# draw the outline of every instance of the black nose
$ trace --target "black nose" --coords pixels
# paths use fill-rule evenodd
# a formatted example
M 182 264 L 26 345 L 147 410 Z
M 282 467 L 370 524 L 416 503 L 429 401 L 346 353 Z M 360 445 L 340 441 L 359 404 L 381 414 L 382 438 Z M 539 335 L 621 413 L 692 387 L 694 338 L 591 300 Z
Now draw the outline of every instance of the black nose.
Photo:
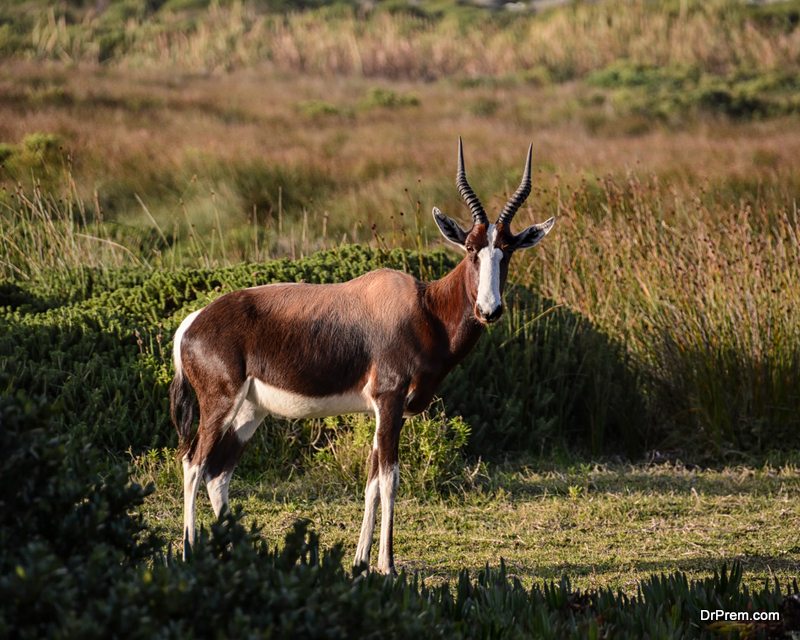
M 483 313 L 479 308 L 478 310 L 480 317 L 484 322 L 488 323 L 492 323 L 496 321 L 501 317 L 503 313 L 503 309 L 502 304 L 494 309 L 491 313 L 487 314 Z

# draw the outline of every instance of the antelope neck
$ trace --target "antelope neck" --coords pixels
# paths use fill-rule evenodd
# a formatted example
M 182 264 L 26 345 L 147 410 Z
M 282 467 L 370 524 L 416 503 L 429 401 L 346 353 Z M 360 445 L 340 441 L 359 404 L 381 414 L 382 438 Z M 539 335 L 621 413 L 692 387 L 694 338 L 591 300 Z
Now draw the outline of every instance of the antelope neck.
M 430 283 L 425 289 L 424 296 L 427 308 L 441 323 L 448 335 L 450 354 L 459 361 L 472 347 L 482 332 L 483 326 L 474 316 L 474 309 L 476 294 L 468 280 L 469 272 L 466 260 L 462 260 L 454 269 L 440 279 Z

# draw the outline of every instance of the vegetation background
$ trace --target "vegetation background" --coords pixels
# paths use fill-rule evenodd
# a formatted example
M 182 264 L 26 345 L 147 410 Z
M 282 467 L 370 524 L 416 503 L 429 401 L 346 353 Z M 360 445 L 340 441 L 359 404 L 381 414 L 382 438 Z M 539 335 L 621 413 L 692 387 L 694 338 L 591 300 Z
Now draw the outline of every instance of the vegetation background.
M 535 144 L 534 191 L 514 224 L 559 216 L 548 241 L 513 260 L 507 314 L 442 388 L 442 400 L 404 429 L 397 543 L 400 566 L 421 572 L 428 584 L 360 582 L 358 598 L 404 603 L 444 635 L 642 635 L 781 633 L 792 628 L 791 580 L 798 575 L 800 408 L 800 251 L 797 203 L 800 170 L 800 3 L 714 1 L 529 3 L 284 1 L 128 0 L 113 2 L 13 0 L 0 7 L 0 389 L 4 394 L 3 474 L 9 482 L 0 510 L 23 514 L 4 521 L 1 589 L 9 593 L 0 628 L 71 635 L 88 625 L 112 630 L 97 594 L 218 581 L 258 560 L 269 573 L 242 578 L 241 589 L 292 580 L 302 601 L 329 588 L 354 596 L 337 551 L 353 552 L 371 421 L 361 416 L 291 423 L 268 420 L 249 449 L 234 481 L 234 500 L 262 530 L 248 535 L 236 517 L 213 525 L 208 554 L 194 569 L 173 561 L 164 544 L 180 542 L 181 486 L 167 410 L 171 336 L 183 316 L 227 290 L 272 281 L 330 282 L 386 265 L 433 279 L 455 263 L 428 217 L 433 204 L 458 219 L 468 219 L 454 187 L 456 139 L 464 137 L 470 181 L 489 210 L 498 210 L 518 183 L 527 143 Z M 725 607 L 784 609 L 782 626 L 704 627 L 696 612 L 711 601 Z M 155 592 L 130 606 L 132 619 L 148 618 L 141 634 L 187 635 L 198 629 L 165 623 L 176 611 L 153 608 Z M 93 562 L 79 540 L 98 530 L 96 564 L 111 567 L 99 592 L 87 588 Z M 297 629 L 263 617 L 243 603 L 237 629 Z M 46 581 L 68 567 L 70 596 L 58 604 Z M 42 468 L 24 491 L 14 491 L 24 463 Z M 327 621 L 305 632 L 336 627 L 323 609 L 286 606 Z M 499 563 L 505 566 L 474 581 L 459 572 Z M 58 537 L 40 510 L 64 515 Z M 305 517 L 322 536 L 322 553 L 316 536 L 292 522 Z M 647 575 L 678 570 L 684 573 L 647 584 Z M 267 548 L 287 534 L 283 557 Z M 13 617 L 37 601 L 36 615 Z M 572 582 L 542 587 L 566 573 Z M 269 596 L 253 591 L 252 607 Z

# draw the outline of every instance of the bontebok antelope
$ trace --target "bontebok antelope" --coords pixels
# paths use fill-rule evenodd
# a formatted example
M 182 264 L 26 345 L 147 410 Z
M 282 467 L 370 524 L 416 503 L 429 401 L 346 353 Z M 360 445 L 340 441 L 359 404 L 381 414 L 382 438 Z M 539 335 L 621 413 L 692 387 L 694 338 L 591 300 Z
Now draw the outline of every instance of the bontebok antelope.
M 377 422 L 369 458 L 364 513 L 354 566 L 368 566 L 377 508 L 381 504 L 381 531 L 377 570 L 384 573 L 393 573 L 393 510 L 399 481 L 398 446 L 403 417 L 424 411 L 444 377 L 473 348 L 485 326 L 498 320 L 503 312 L 502 295 L 511 256 L 517 250 L 534 246 L 553 228 L 553 218 L 513 234 L 511 220 L 531 191 L 531 148 L 528 153 L 522 181 L 493 224 L 466 179 L 462 144 L 459 138 L 457 188 L 472 213 L 472 228 L 465 230 L 435 207 L 433 217 L 443 236 L 466 252 L 460 263 L 441 279 L 427 284 L 399 271 L 380 269 L 341 284 L 271 284 L 228 293 L 190 315 L 180 325 L 174 337 L 175 376 L 170 389 L 172 418 L 178 432 L 184 475 L 184 555 L 195 539 L 195 505 L 199 482 L 204 479 L 215 515 L 227 508 L 230 478 L 245 446 L 267 413 L 290 418 L 310 418 L 360 412 L 374 413 Z M 199 406 L 199 427 L 193 435 L 194 406 Z

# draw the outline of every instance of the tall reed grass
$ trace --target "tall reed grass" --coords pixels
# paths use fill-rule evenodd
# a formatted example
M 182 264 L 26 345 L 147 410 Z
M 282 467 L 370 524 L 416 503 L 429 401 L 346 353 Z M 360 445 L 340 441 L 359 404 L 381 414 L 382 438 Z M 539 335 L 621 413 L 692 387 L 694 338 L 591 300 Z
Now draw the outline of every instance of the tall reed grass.
M 644 182 L 632 175 L 626 182 L 607 180 L 561 194 L 559 233 L 547 247 L 545 260 L 530 264 L 528 281 L 538 282 L 543 293 L 580 311 L 603 331 L 623 342 L 643 377 L 643 392 L 664 444 L 682 448 L 696 441 L 717 455 L 761 449 L 779 450 L 789 444 L 796 447 L 800 416 L 796 410 L 800 397 L 800 290 L 796 285 L 800 276 L 799 218 L 795 203 L 780 208 L 754 207 L 745 201 L 726 206 L 697 199 L 670 198 L 656 182 Z
M 36 181 L 29 191 L 18 186 L 8 198 L 0 201 L 0 277 L 10 279 L 33 280 L 40 281 L 82 268 L 112 268 L 128 265 L 145 266 L 148 260 L 141 251 L 132 249 L 117 241 L 104 225 L 101 210 L 97 202 L 88 203 L 78 196 L 74 182 L 70 181 L 62 197 L 45 189 Z

